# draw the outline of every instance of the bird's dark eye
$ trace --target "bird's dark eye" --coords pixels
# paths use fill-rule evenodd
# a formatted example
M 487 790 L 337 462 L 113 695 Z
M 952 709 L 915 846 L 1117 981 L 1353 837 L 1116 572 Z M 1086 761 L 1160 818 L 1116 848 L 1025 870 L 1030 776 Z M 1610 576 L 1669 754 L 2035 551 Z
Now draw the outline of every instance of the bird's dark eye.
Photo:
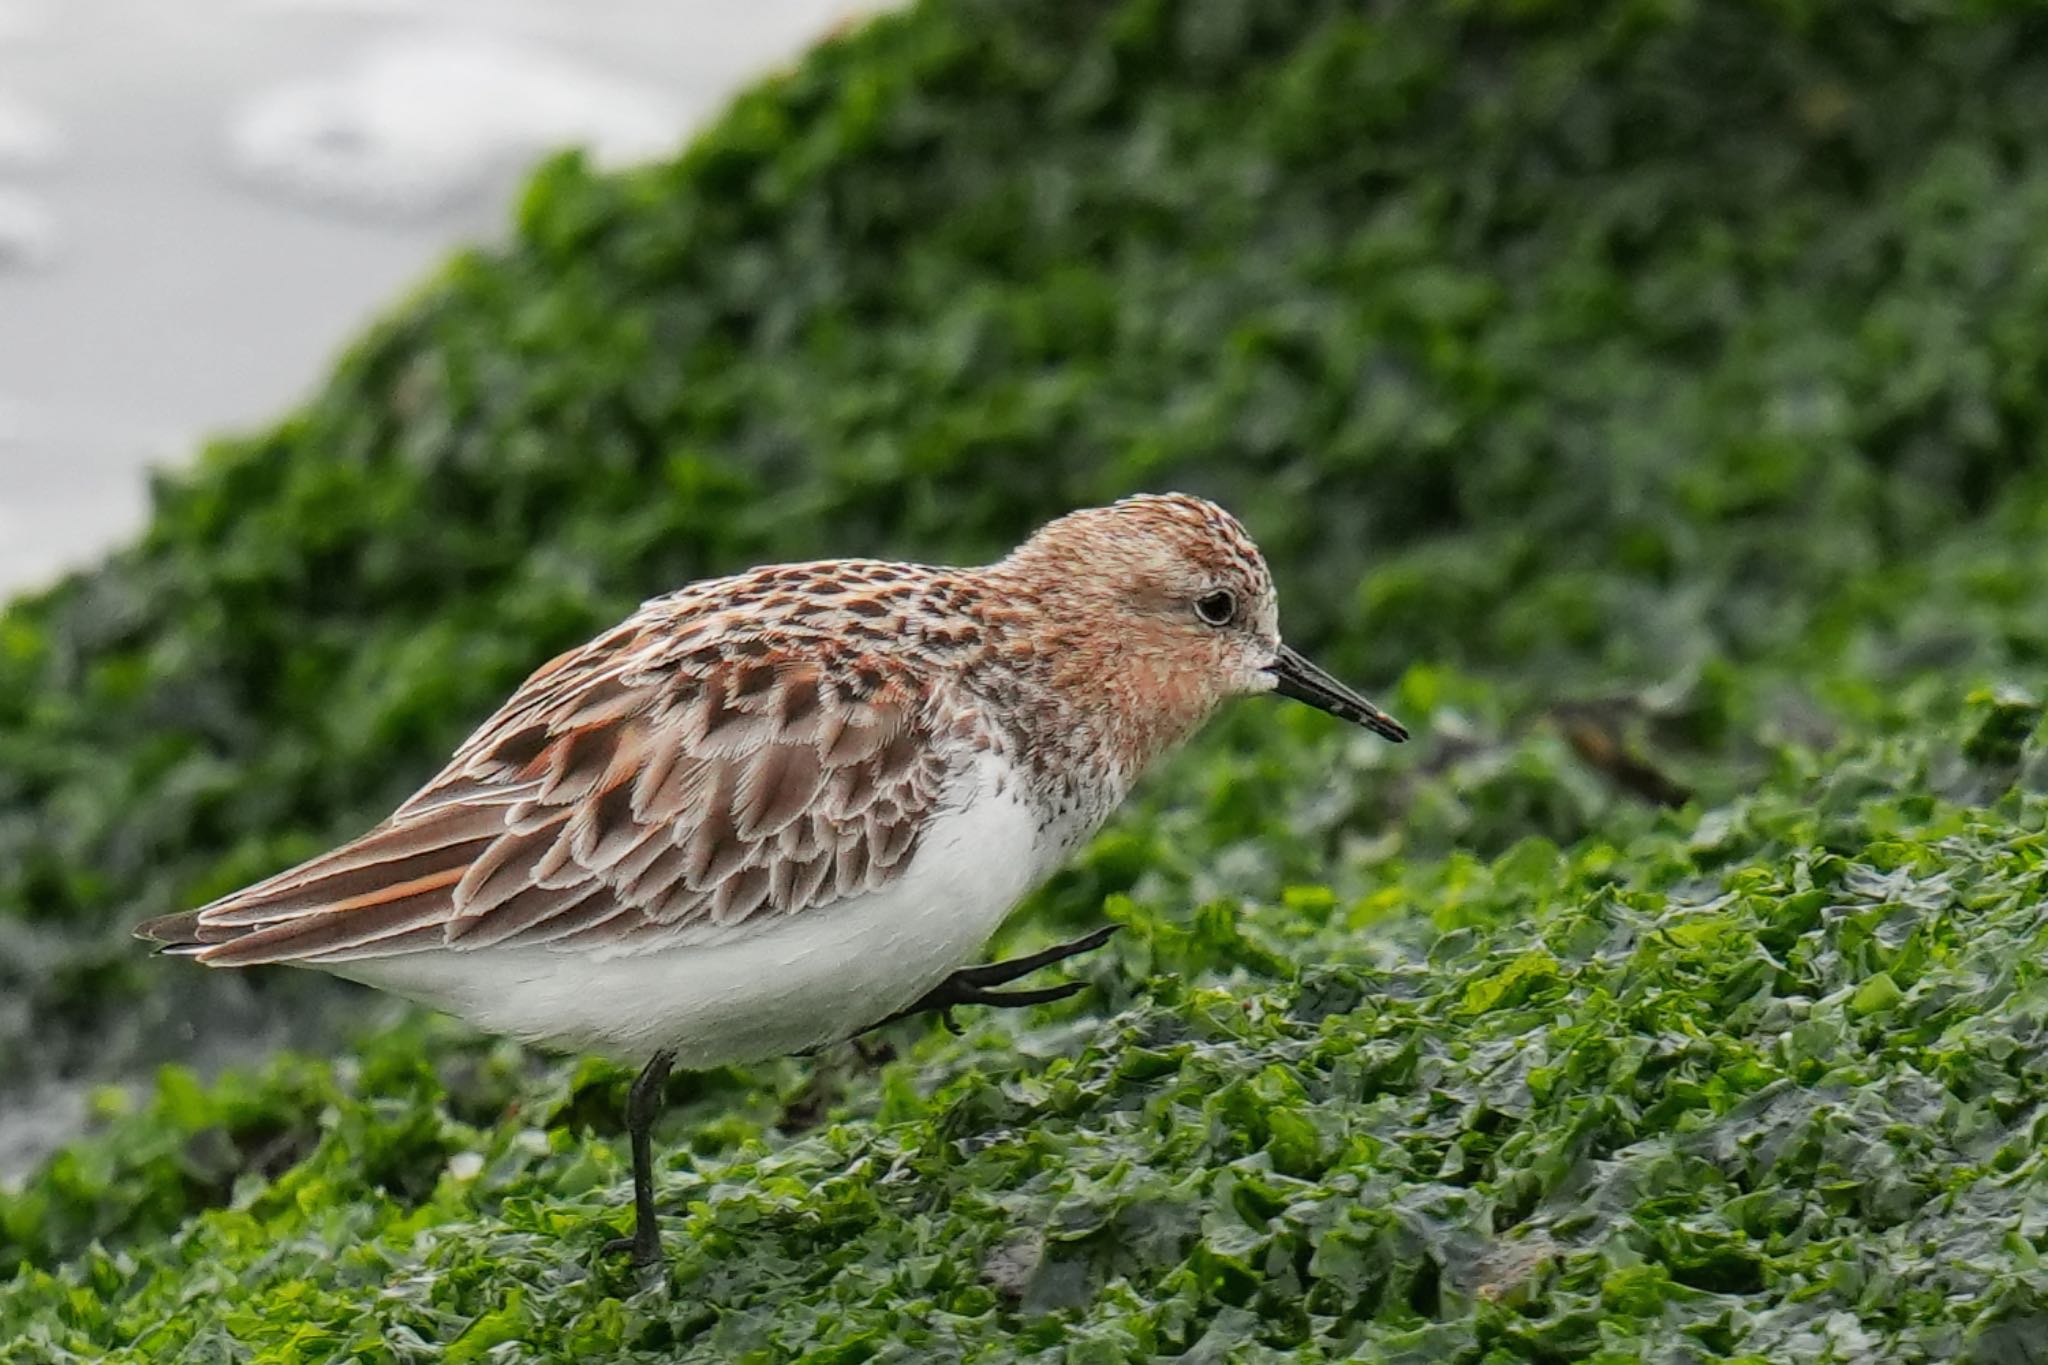
M 1228 590 L 1215 590 L 1196 599 L 1195 606 L 1197 614 L 1203 622 L 1213 627 L 1228 626 L 1236 617 L 1238 606 L 1236 596 Z

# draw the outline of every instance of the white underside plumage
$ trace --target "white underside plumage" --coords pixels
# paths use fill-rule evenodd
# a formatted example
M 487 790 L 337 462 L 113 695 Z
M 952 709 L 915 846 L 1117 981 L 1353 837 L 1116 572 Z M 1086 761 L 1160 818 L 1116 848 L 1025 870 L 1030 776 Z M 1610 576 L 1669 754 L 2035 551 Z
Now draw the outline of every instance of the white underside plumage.
M 549 1047 L 640 1060 L 663 1048 L 674 1049 L 680 1067 L 700 1068 L 761 1059 L 840 1041 L 910 1004 L 977 955 L 1008 912 L 1049 871 L 1056 841 L 1041 837 L 1040 822 L 999 760 L 984 757 L 967 783 L 971 798 L 936 815 L 903 874 L 880 890 L 714 935 L 634 953 L 524 947 L 422 952 L 324 965 L 322 969 L 448 1012 L 481 1028 Z

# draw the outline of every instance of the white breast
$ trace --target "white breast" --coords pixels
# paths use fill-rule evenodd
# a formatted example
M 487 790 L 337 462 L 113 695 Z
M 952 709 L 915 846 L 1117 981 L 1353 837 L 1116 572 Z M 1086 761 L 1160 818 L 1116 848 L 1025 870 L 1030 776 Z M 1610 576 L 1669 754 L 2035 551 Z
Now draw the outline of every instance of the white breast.
M 972 799 L 940 817 L 924 832 L 905 874 L 879 891 L 770 921 L 719 942 L 684 942 L 629 955 L 523 948 L 425 952 L 339 964 L 328 970 L 450 1012 L 486 1030 L 553 1047 L 639 1059 L 664 1046 L 677 1050 L 679 1066 L 697 1068 L 761 1059 L 838 1041 L 910 1004 L 952 972 L 972 961 L 1008 912 L 1050 869 L 1035 814 L 989 757 L 976 772 Z

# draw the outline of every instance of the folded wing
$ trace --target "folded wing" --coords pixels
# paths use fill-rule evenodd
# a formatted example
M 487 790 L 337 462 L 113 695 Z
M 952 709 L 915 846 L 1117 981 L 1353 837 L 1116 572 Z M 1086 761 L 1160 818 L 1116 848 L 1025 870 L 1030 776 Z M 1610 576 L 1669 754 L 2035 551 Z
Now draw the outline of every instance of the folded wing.
M 415 951 L 537 945 L 631 951 L 660 943 L 716 940 L 884 886 L 907 867 L 926 821 L 944 804 L 964 748 L 933 741 L 964 722 L 923 679 L 883 652 L 863 652 L 821 634 L 678 653 L 638 617 L 616 631 L 543 667 L 465 744 L 445 770 L 382 824 L 352 843 L 196 911 L 148 922 L 138 932 L 213 965 L 327 964 Z

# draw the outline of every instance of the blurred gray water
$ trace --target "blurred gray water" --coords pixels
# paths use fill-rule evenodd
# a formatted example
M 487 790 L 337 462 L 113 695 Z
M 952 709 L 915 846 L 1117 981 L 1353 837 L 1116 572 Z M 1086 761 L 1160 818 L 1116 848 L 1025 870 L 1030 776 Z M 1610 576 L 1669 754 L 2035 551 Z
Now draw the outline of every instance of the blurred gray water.
M 188 0 L 0 0 L 0 597 L 93 559 L 142 524 L 146 467 L 187 456 L 200 434 L 264 423 L 314 387 L 337 350 L 452 246 L 501 234 L 522 171 L 549 148 L 577 143 L 610 163 L 659 156 L 754 78 L 786 64 L 839 21 L 882 7 L 879 0 Z

